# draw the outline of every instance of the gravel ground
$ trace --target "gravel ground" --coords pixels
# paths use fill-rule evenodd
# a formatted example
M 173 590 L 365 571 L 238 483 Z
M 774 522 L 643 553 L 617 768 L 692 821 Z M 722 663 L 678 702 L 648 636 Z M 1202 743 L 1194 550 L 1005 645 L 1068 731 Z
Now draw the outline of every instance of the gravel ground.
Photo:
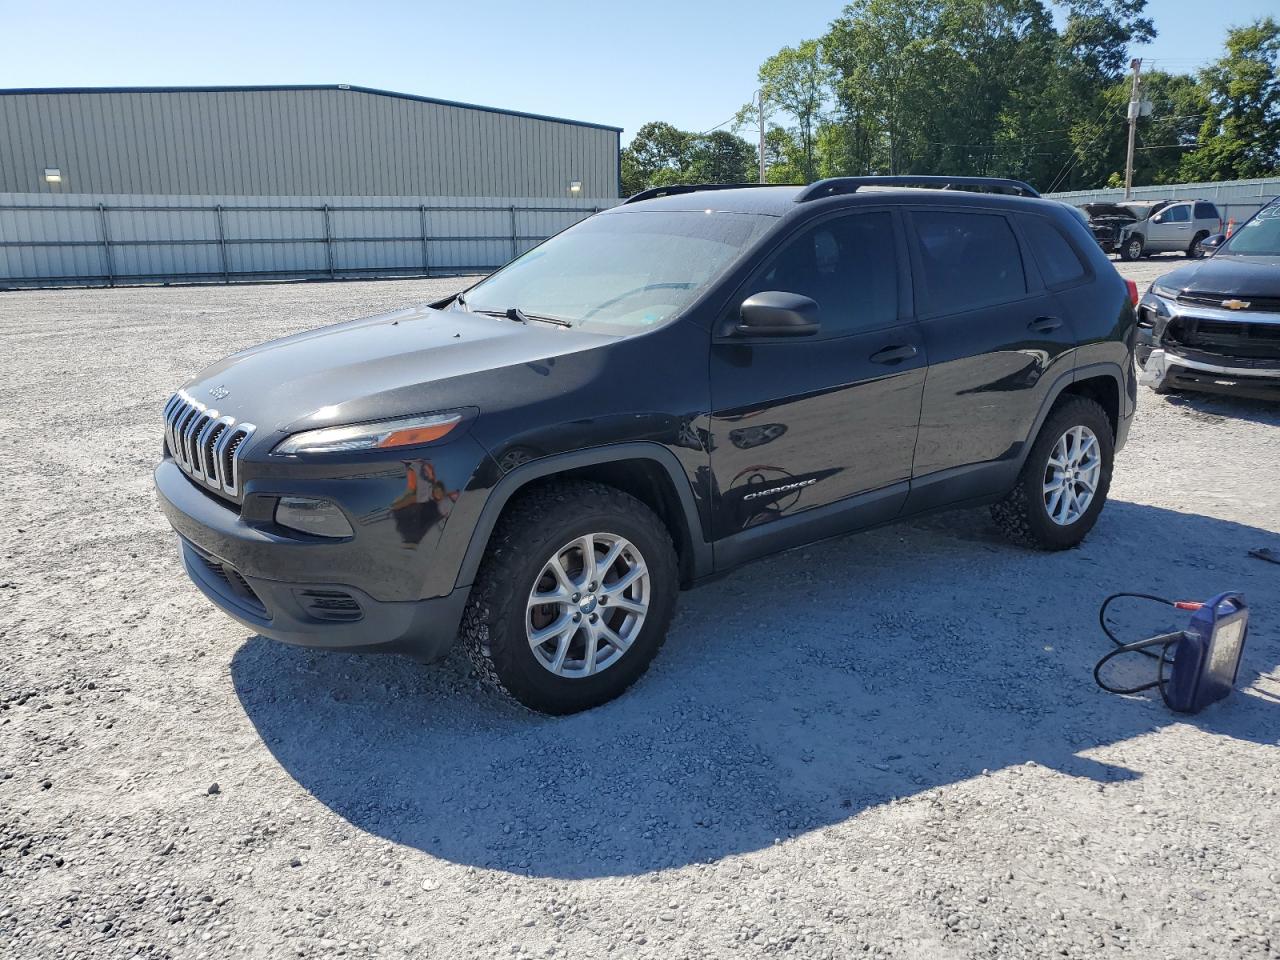
M 1280 409 L 1222 399 L 1157 397 L 1146 390 L 1102 520 L 1082 549 L 1046 556 L 1005 545 L 981 511 L 947 515 L 812 547 L 685 594 L 670 639 L 649 675 L 621 701 L 569 719 L 535 717 L 481 690 L 459 655 L 428 669 L 402 658 L 318 654 L 259 639 L 213 609 L 187 582 L 150 488 L 163 404 L 173 386 L 213 359 L 266 338 L 435 296 L 458 283 L 456 280 L 0 293 L 0 338 L 8 368 L 0 388 L 0 606 L 0 955 L 8 957 L 723 957 L 731 954 L 893 958 L 1056 957 L 1246 958 L 1280 956 L 1280 628 L 1280 567 L 1247 557 L 1249 548 L 1280 545 Z M 1227 587 L 1245 590 L 1256 615 L 1237 694 L 1195 717 L 1177 717 L 1151 698 L 1106 696 L 1089 674 L 1106 645 L 1094 618 L 1103 595 L 1123 588 L 1197 599 Z M 1172 625 L 1160 612 L 1128 623 L 1136 633 Z M 1177 262 L 1167 258 L 1133 268 L 1143 283 Z

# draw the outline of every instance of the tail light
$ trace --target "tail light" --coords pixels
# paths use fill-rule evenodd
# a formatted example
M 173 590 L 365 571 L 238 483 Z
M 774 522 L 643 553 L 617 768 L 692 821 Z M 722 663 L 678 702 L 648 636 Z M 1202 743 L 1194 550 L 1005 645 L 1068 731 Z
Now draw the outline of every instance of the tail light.
M 1140 299 L 1137 283 L 1131 279 L 1126 279 L 1125 282 L 1128 289 L 1130 299 L 1135 308 L 1138 304 Z

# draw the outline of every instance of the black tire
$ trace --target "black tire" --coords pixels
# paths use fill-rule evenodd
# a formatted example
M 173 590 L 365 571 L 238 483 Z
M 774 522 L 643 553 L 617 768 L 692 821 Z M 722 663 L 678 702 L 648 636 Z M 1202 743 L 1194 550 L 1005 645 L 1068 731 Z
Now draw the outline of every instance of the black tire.
M 1016 543 L 1044 550 L 1064 550 L 1078 545 L 1093 527 L 1105 503 L 1113 470 L 1114 438 L 1111 424 L 1103 408 L 1093 400 L 1079 396 L 1069 396 L 1059 401 L 1045 422 L 1033 445 L 1013 490 L 991 508 L 992 517 L 1004 534 Z M 1078 519 L 1069 525 L 1060 525 L 1051 518 L 1045 503 L 1043 487 L 1051 453 L 1056 443 L 1067 431 L 1076 426 L 1086 426 L 1097 438 L 1100 451 L 1100 474 L 1093 499 Z
M 1201 242 L 1210 235 L 1207 231 L 1201 231 L 1194 236 L 1190 244 L 1184 253 L 1188 259 L 1201 259 L 1206 255 Z
M 556 715 L 575 713 L 614 700 L 642 676 L 665 640 L 678 590 L 677 556 L 669 533 L 662 521 L 641 501 L 617 489 L 588 481 L 557 482 L 537 487 L 509 505 L 492 534 L 460 627 L 463 643 L 480 676 L 492 686 L 534 711 Z M 567 677 L 554 674 L 535 656 L 526 631 L 527 599 L 545 565 L 568 541 L 594 533 L 606 533 L 624 538 L 637 548 L 649 573 L 650 603 L 640 630 L 615 662 L 589 676 Z
M 1125 239 L 1120 249 L 1120 259 L 1127 262 L 1140 259 L 1144 253 L 1144 242 L 1142 236 L 1134 235 Z

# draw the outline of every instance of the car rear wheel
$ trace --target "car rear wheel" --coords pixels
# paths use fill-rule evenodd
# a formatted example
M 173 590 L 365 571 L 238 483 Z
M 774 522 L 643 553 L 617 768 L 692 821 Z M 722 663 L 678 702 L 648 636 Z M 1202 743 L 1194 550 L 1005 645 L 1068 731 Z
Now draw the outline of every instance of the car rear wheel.
M 531 709 L 550 714 L 568 714 L 593 707 L 619 696 L 644 673 L 665 639 L 678 589 L 677 562 L 670 535 L 661 520 L 643 503 L 617 489 L 595 483 L 571 482 L 545 486 L 525 495 L 506 512 L 496 528 L 474 586 L 462 626 L 463 640 L 480 675 L 490 684 Z
M 1196 234 L 1191 243 L 1185 252 L 1186 257 L 1190 259 L 1201 259 L 1207 254 L 1202 242 L 1209 236 L 1208 232 L 1201 232 Z
M 1120 254 L 1121 261 L 1131 261 L 1139 259 L 1142 257 L 1144 249 L 1143 239 L 1139 236 L 1131 236 L 1125 240 L 1121 247 Z
M 1015 542 L 1045 550 L 1064 550 L 1079 544 L 1095 524 L 1108 494 L 1113 465 L 1114 439 L 1110 421 L 1099 403 L 1084 397 L 1069 396 L 1054 408 L 1037 437 L 1012 492 L 991 508 L 994 521 Z

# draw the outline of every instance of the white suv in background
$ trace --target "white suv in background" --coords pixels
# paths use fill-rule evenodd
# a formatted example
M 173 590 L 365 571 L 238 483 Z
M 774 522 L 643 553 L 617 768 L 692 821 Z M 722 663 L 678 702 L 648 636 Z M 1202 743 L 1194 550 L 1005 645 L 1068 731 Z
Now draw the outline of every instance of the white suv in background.
M 1202 200 L 1099 202 L 1084 205 L 1094 237 L 1106 252 L 1118 253 L 1122 260 L 1131 261 L 1152 253 L 1182 252 L 1189 258 L 1198 259 L 1204 255 L 1203 240 L 1222 231 L 1223 221 L 1220 213 L 1213 203 Z

